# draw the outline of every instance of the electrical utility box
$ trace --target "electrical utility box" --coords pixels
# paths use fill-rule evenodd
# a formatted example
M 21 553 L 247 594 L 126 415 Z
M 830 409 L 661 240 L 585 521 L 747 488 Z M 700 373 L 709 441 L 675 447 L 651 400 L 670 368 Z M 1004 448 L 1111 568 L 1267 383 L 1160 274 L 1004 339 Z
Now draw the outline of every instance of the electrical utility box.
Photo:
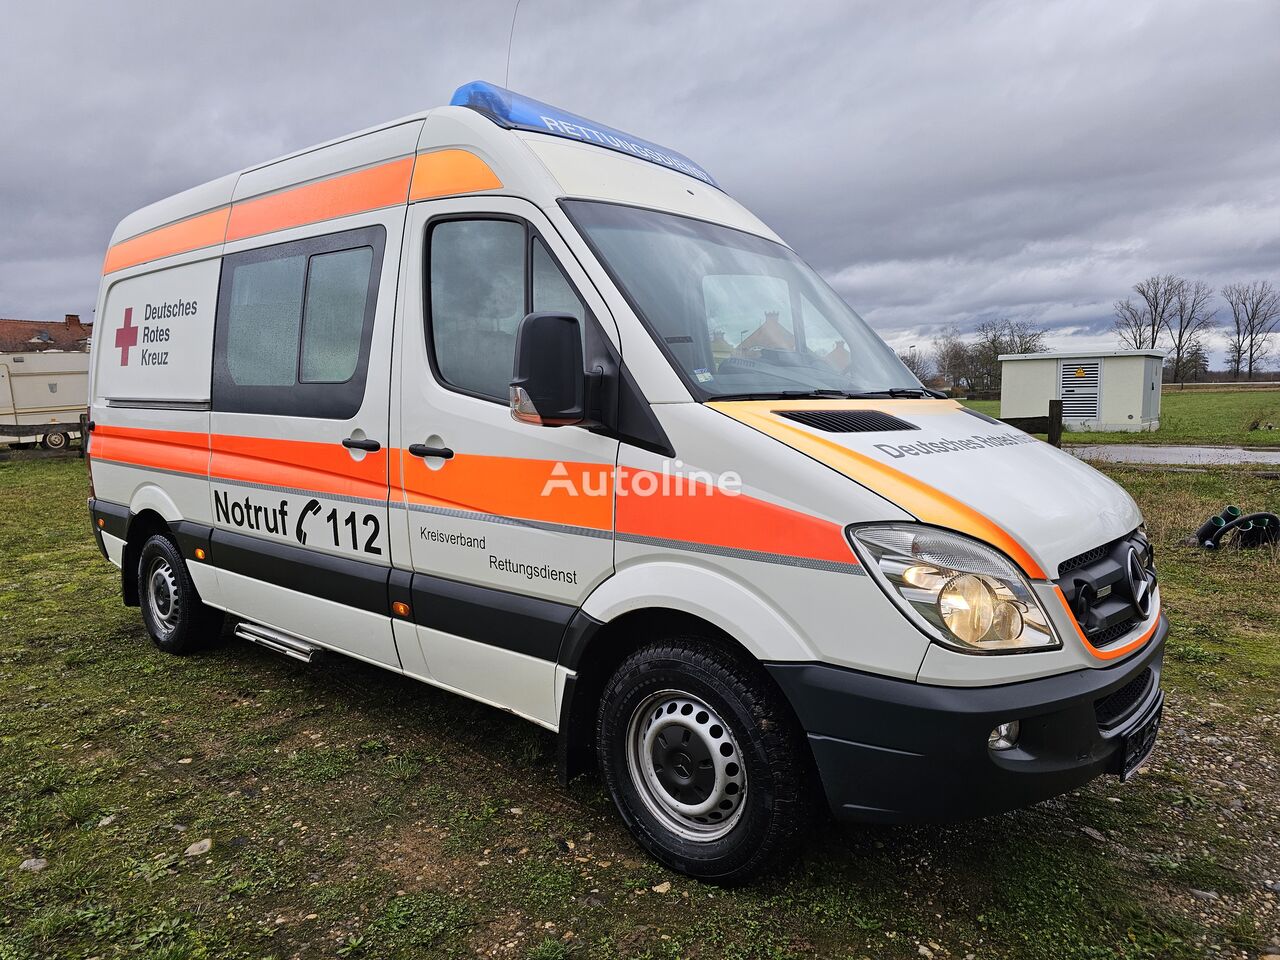
M 1048 415 L 1050 399 L 1062 399 L 1064 427 L 1074 431 L 1152 431 L 1159 427 L 1162 373 L 1164 354 L 1158 351 L 1119 351 L 1019 354 L 1002 355 L 1001 418 L 1039 417 Z

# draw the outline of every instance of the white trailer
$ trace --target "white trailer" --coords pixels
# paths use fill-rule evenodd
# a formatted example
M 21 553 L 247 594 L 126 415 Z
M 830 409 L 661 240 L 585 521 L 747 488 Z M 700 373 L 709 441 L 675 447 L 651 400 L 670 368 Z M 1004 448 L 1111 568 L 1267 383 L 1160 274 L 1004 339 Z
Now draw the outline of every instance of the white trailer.
M 0 443 L 13 444 L 38 442 L 47 449 L 65 449 L 72 438 L 79 436 L 78 419 L 87 408 L 89 354 L 81 352 L 42 351 L 21 353 L 0 353 Z M 30 430 L 20 433 L 13 429 L 30 426 Z

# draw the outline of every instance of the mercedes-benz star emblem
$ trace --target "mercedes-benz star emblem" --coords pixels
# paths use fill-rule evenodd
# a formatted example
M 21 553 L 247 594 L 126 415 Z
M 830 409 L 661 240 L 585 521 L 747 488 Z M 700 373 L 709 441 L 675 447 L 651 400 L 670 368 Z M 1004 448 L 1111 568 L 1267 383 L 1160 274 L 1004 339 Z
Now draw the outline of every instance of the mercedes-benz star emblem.
M 1140 615 L 1144 618 L 1149 615 L 1152 599 L 1152 577 L 1149 571 L 1144 567 L 1137 549 L 1131 547 L 1128 553 L 1126 563 L 1126 571 L 1130 593 L 1135 607 Z

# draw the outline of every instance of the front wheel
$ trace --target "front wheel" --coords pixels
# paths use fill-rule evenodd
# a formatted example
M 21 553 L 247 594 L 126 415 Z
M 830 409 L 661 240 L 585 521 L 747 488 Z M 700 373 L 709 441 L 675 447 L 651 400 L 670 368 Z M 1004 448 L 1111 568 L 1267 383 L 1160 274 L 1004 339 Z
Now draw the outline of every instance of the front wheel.
M 48 450 L 58 451 L 67 449 L 70 439 L 67 433 L 63 432 L 53 432 L 43 436 L 40 441 L 41 446 Z
M 644 646 L 624 660 L 604 689 L 597 726 L 598 756 L 604 780 L 626 824 L 642 845 L 666 866 L 700 879 L 727 884 L 744 882 L 795 857 L 811 818 L 811 770 L 807 743 L 781 697 L 759 670 L 717 643 L 699 638 L 683 638 Z

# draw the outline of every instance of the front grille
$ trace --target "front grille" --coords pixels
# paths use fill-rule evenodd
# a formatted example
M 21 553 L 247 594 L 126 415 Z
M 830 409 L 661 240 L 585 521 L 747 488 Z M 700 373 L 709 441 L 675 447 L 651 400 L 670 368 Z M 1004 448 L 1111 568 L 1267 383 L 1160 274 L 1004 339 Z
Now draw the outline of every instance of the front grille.
M 1099 700 L 1095 704 L 1095 713 L 1099 727 L 1103 729 L 1109 729 L 1118 725 L 1132 715 L 1146 695 L 1153 680 L 1152 670 L 1147 668 L 1119 689 Z
M 1138 620 L 1126 620 L 1088 636 L 1088 640 L 1096 647 L 1103 647 L 1126 635 L 1137 625 Z
M 1107 544 L 1096 547 L 1072 558 L 1062 563 L 1059 567 L 1059 577 L 1071 571 L 1094 562 L 1106 556 L 1111 545 Z
M 775 415 L 827 432 L 840 433 L 906 431 L 921 428 L 897 417 L 874 410 L 777 410 Z
M 1129 535 L 1079 554 L 1061 564 L 1056 582 L 1090 644 L 1099 648 L 1112 644 L 1127 634 L 1148 616 L 1156 583 L 1151 546 L 1142 531 L 1135 531 Z

